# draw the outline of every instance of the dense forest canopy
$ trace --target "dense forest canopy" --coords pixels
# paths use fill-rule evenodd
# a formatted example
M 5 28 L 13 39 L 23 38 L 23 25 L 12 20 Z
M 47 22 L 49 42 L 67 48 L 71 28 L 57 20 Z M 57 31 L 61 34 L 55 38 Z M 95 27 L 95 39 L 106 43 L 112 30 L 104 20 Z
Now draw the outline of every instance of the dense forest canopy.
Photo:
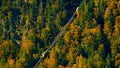
M 50 50 L 48 55 L 42 60 L 37 67 L 40 68 L 120 68 L 120 0 L 0 0 L 0 68 L 32 68 L 36 63 L 40 57 L 42 53 L 46 50 L 57 35 L 67 22 L 75 11 L 77 7 L 79 7 L 78 12 L 77 10 L 76 15 L 73 20 L 69 26 L 65 28 L 65 32 L 64 33 L 59 39 L 51 50 Z

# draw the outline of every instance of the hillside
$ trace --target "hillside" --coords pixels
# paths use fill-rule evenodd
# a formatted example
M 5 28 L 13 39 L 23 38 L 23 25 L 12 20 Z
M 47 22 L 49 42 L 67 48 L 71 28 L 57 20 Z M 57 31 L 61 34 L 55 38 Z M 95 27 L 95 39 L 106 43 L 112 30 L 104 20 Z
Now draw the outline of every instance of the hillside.
M 33 68 L 33 67 L 41 56 L 44 51 L 49 47 L 51 43 L 60 31 L 69 20 L 75 11 L 77 7 L 79 7 L 78 12 L 77 10 L 76 15 L 69 26 L 69 27 L 65 28 L 65 31 L 63 35 L 59 37 L 59 39 L 54 46 L 48 53 L 44 59 L 39 63 L 37 67 L 40 68 L 120 68 L 120 14 L 120 0 L 67 0 L 0 0 L 0 68 Z

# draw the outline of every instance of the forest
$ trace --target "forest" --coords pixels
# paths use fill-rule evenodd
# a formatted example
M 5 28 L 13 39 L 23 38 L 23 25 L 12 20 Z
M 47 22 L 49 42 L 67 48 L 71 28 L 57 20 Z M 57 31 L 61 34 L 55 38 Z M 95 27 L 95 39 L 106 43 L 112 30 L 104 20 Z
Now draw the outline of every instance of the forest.
M 120 0 L 0 0 L 0 68 L 33 68 L 34 66 L 38 61 L 42 54 L 50 45 L 60 31 L 70 19 L 74 12 L 76 13 L 75 17 L 74 18 L 68 27 L 65 28 L 65 32 L 59 38 L 53 47 L 49 51 L 43 60 L 38 64 L 36 68 L 120 68 Z M 75 12 L 75 11 L 78 6 L 79 8 L 77 12 Z

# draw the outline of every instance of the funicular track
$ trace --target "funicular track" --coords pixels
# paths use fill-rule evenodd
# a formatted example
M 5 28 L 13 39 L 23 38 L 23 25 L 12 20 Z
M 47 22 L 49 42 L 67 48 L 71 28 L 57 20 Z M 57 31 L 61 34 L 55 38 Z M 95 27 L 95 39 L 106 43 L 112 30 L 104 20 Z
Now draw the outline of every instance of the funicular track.
M 44 59 L 48 52 L 55 44 L 59 38 L 61 36 L 62 36 L 65 31 L 65 28 L 68 27 L 73 20 L 75 16 L 78 11 L 78 8 L 80 7 L 77 7 L 75 12 L 73 14 L 69 20 L 65 25 L 60 31 L 52 42 L 48 48 L 48 49 L 43 52 L 42 55 L 37 62 L 33 67 L 33 68 L 37 68 L 37 66 L 42 60 L 43 59 Z

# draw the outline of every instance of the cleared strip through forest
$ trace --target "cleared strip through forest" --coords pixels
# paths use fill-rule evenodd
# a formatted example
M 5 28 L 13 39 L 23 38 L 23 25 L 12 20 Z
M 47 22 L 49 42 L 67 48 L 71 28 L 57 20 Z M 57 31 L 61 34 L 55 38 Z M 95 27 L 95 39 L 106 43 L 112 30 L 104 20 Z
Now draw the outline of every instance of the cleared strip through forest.
M 65 28 L 69 26 L 73 19 L 74 19 L 76 12 L 78 12 L 78 7 L 77 7 L 75 12 L 73 14 L 69 20 L 65 25 L 60 31 L 55 38 L 50 45 L 47 50 L 46 50 L 42 53 L 42 57 L 40 58 L 39 59 L 35 65 L 32 67 L 34 68 L 38 67 L 37 66 L 42 60 L 45 56 L 48 51 L 53 47 L 59 38 L 61 36 L 63 36 L 61 35 L 65 32 Z

